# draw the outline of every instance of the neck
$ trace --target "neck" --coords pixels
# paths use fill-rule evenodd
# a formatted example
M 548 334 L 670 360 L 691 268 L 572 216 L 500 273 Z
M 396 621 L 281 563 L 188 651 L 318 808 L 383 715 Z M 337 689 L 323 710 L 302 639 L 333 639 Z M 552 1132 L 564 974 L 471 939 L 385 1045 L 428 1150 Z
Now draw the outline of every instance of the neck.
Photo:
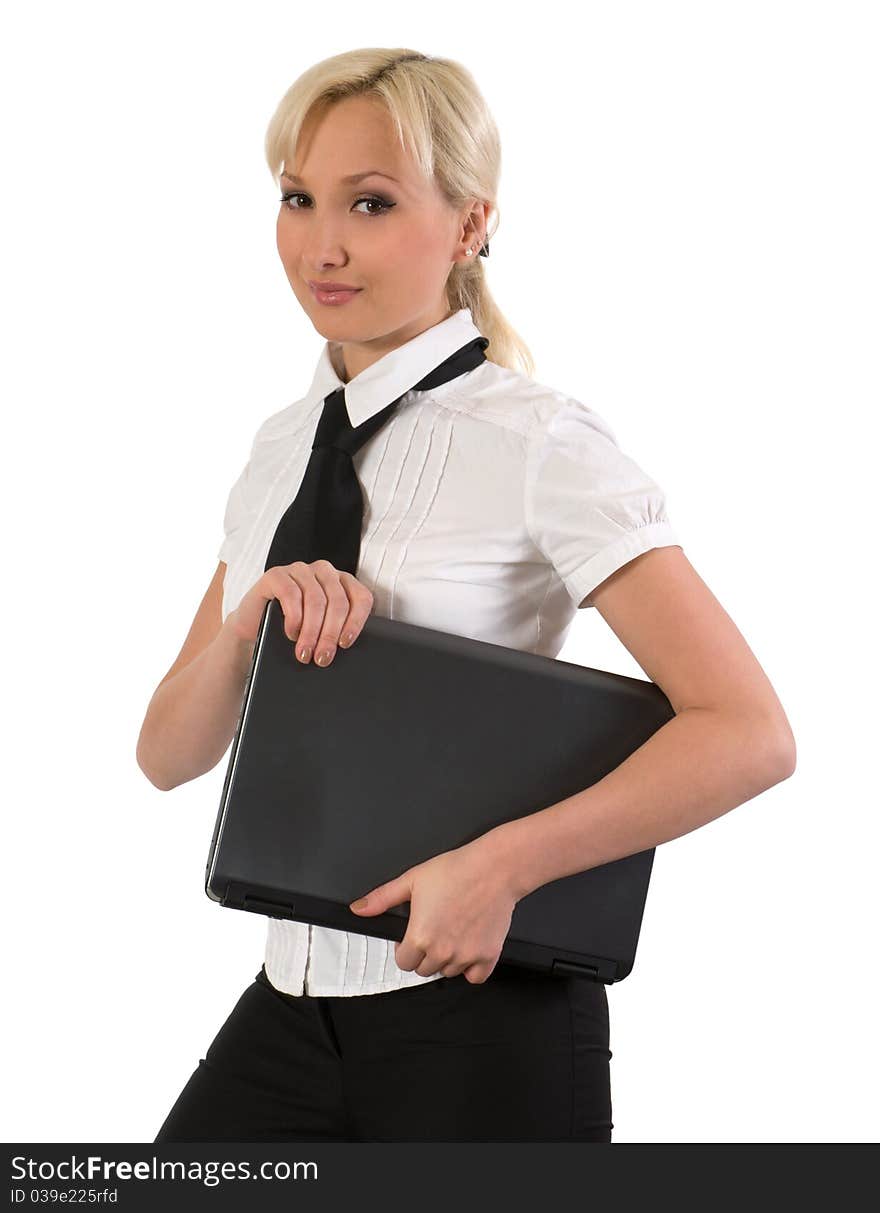
M 329 345 L 331 361 L 342 382 L 347 383 L 355 376 L 391 351 L 398 348 L 423 332 L 449 318 L 453 313 L 445 302 L 434 314 L 424 314 L 393 332 L 369 342 L 339 342 L 331 340 Z

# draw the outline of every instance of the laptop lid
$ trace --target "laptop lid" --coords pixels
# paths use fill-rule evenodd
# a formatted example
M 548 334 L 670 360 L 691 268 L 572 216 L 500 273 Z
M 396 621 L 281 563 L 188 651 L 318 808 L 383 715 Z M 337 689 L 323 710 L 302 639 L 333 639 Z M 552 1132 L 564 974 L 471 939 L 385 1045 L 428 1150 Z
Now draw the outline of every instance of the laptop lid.
M 602 779 L 674 714 L 667 698 L 654 683 L 375 615 L 369 617 L 354 645 L 325 668 L 299 662 L 287 637 L 280 605 L 274 597 L 266 605 L 230 756 L 206 869 L 205 893 L 225 906 L 393 940 L 403 940 L 409 913 L 409 902 L 366 920 L 347 909 L 350 901 L 428 858 L 463 845 L 499 824 L 540 810 Z M 622 980 L 632 970 L 654 856 L 654 848 L 543 885 L 517 902 L 499 962 L 610 982 Z

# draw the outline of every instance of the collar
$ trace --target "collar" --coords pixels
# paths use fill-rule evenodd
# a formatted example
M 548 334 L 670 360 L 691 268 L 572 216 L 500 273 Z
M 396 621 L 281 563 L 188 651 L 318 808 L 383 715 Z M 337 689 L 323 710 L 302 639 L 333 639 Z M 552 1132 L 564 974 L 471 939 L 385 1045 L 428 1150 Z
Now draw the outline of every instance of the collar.
M 438 365 L 469 341 L 482 335 L 474 323 L 470 309 L 464 307 L 383 356 L 345 383 L 336 372 L 331 355 L 331 345 L 342 366 L 340 343 L 325 341 L 307 397 L 310 404 L 315 404 L 340 387 L 345 388 L 345 401 L 351 425 L 356 427 L 405 393 Z M 431 390 L 436 392 L 455 387 L 456 379 Z

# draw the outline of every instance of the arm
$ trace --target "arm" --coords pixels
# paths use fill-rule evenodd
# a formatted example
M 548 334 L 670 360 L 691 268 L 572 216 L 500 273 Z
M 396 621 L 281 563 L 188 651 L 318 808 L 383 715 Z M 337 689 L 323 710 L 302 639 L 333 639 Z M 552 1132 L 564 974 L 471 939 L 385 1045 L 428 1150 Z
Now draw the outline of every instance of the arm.
M 644 552 L 604 581 L 590 599 L 648 676 L 665 692 L 676 714 L 611 773 L 585 790 L 537 812 L 497 827 L 477 839 L 507 872 L 517 899 L 548 882 L 652 847 L 697 829 L 793 774 L 797 753 L 791 728 L 773 688 L 738 629 L 676 545 Z
M 153 694 L 138 739 L 136 754 L 138 764 L 151 783 L 161 790 L 170 790 L 211 770 L 224 755 L 234 735 L 252 659 L 253 645 L 236 637 L 222 619 L 222 598 L 225 564 L 220 562 L 178 657 Z

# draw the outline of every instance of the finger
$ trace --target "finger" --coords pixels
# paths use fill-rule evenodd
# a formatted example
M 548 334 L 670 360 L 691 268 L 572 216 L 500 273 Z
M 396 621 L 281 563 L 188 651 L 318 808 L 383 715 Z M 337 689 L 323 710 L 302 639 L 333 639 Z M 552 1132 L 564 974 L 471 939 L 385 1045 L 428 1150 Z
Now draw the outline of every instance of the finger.
M 445 962 L 441 962 L 436 955 L 430 958 L 427 953 L 415 971 L 419 976 L 428 977 L 437 974 L 444 976 L 451 975 L 455 970 L 450 956 Z
M 490 965 L 483 963 L 477 963 L 466 967 L 463 971 L 466 978 L 471 984 L 483 984 L 489 977 L 495 966 L 494 964 Z
M 300 587 L 291 579 L 286 566 L 273 566 L 264 573 L 245 595 L 230 616 L 235 620 L 235 632 L 255 645 L 267 603 L 274 598 L 278 600 L 284 619 L 284 630 L 289 639 L 295 640 L 301 620 L 302 604 Z
M 398 967 L 405 971 L 413 971 L 423 962 L 427 954 L 425 950 L 419 948 L 405 938 L 401 941 L 395 944 L 395 961 Z
M 347 617 L 342 623 L 339 643 L 342 648 L 349 648 L 361 633 L 363 627 L 373 608 L 374 602 L 374 594 L 349 572 L 343 570 L 338 573 L 347 594 L 350 603 Z
M 280 566 L 270 569 L 273 592 L 280 604 L 284 615 L 284 630 L 286 635 L 295 645 L 301 629 L 303 618 L 303 595 L 301 586 L 292 574 L 290 566 Z
M 304 664 L 308 664 L 316 647 L 323 624 L 327 600 L 324 588 L 313 571 L 314 566 L 298 560 L 285 568 L 286 573 L 298 585 L 302 599 L 300 628 L 296 648 L 297 659 Z
M 323 616 L 315 646 L 315 660 L 319 666 L 328 666 L 335 655 L 342 627 L 350 611 L 350 603 L 347 591 L 340 578 L 340 572 L 328 560 L 318 560 L 311 565 L 313 575 L 323 590 L 325 600 Z

